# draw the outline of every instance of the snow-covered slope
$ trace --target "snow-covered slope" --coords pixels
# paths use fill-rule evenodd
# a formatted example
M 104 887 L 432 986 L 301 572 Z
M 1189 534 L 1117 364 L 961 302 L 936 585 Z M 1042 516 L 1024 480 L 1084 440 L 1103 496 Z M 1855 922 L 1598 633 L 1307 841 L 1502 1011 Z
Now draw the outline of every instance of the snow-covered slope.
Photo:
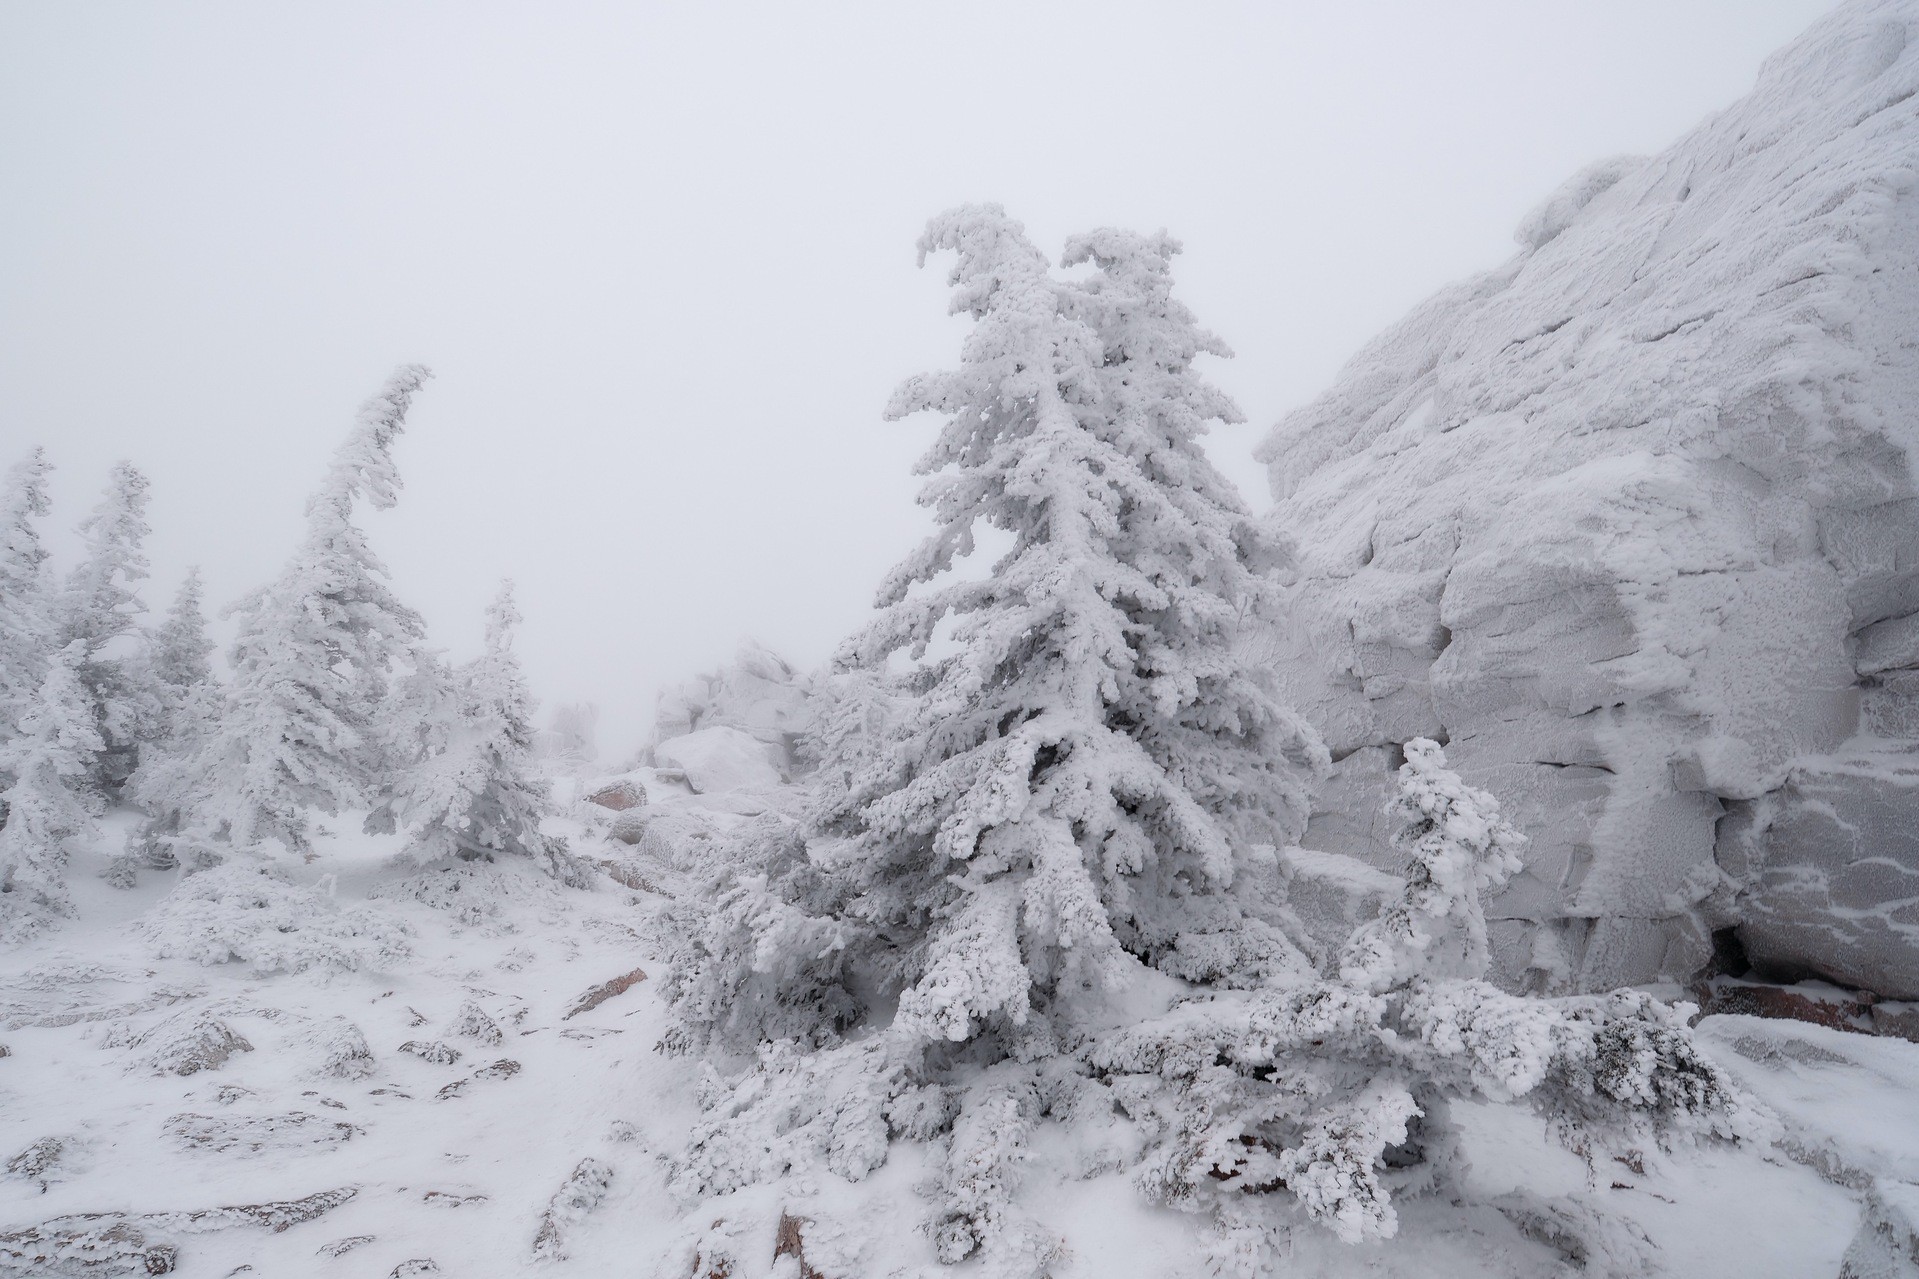
M 633 1276 L 638 1279 L 901 1276 L 971 1273 L 937 1264 L 920 1179 L 933 1173 L 906 1143 L 886 1169 L 856 1186 L 818 1170 L 702 1200 L 675 1195 L 673 1174 L 699 1112 L 702 1065 L 654 1051 L 669 1019 L 659 995 L 676 872 L 660 844 L 616 842 L 591 820 L 565 823 L 576 851 L 619 872 L 593 889 L 561 888 L 520 859 L 428 874 L 453 877 L 436 892 L 387 863 L 392 841 L 320 832 L 301 881 L 405 931 L 405 947 L 354 971 L 262 974 L 240 961 L 212 966 L 157 958 L 137 930 L 180 873 L 144 873 L 137 888 L 117 891 L 95 877 L 115 848 L 110 838 L 76 859 L 77 919 L 0 958 L 0 1275 L 360 1276 Z M 1524 1192 L 1615 1220 L 1619 1256 L 1591 1258 L 1582 1274 L 1732 1274 L 1757 1279 L 1833 1275 L 1862 1218 L 1858 1196 L 1807 1167 L 1712 1146 L 1589 1170 L 1517 1109 L 1467 1106 L 1461 1118 L 1483 1200 Z M 1197 1217 L 1144 1203 L 1128 1174 L 1101 1164 L 1102 1152 L 1063 1134 L 1037 1144 L 1024 1160 L 1019 1205 L 1063 1237 L 1056 1279 L 1208 1274 Z M 1861 1137 L 1864 1112 L 1893 1115 L 1919 1066 L 1919 1046 L 1827 1034 L 1825 1055 L 1791 1047 L 1776 1024 L 1718 1017 L 1710 1040 L 1722 1060 L 1746 1070 L 1806 1143 L 1841 1142 L 1850 1165 L 1898 1148 L 1897 1136 Z M 1296 1233 L 1288 1274 L 1337 1277 L 1379 1273 L 1542 1279 L 1568 1272 L 1552 1219 L 1424 1198 L 1403 1204 L 1399 1237 L 1353 1249 L 1319 1228 Z M 684 837 L 689 815 L 707 811 L 715 834 L 742 818 L 679 796 L 668 781 L 642 809 Z M 789 1229 L 809 1268 L 778 1257 Z
M 1908 998 L 1919 996 L 1919 782 L 1910 753 L 1919 731 L 1919 503 L 1911 461 L 1919 419 L 1919 2 L 1855 0 L 1768 61 L 1753 92 L 1653 159 L 1611 159 L 1576 176 L 1523 223 L 1512 261 L 1439 293 L 1360 352 L 1325 396 L 1283 419 L 1262 447 L 1279 504 L 1273 518 L 1300 543 L 1305 563 L 1291 633 L 1276 637 L 1275 665 L 1341 761 L 1305 844 L 1367 857 L 1382 847 L 1375 817 L 1402 742 L 1435 735 L 1471 782 L 1492 788 L 1533 839 L 1527 868 L 1492 905 L 1500 974 L 1508 983 L 1594 987 L 1691 975 L 1711 958 L 1711 932 L 1736 924 L 1752 957 Z

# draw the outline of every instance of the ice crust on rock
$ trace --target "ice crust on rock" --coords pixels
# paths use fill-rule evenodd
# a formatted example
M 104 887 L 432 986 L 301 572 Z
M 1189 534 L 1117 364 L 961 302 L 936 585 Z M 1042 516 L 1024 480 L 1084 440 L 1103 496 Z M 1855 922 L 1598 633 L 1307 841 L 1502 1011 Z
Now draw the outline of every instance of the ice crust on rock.
M 1437 736 L 1467 780 L 1499 793 L 1531 841 L 1524 870 L 1489 907 L 1497 977 L 1508 985 L 1593 989 L 1693 974 L 1709 959 L 1711 930 L 1744 923 L 1752 943 L 1806 969 L 1850 980 L 1894 981 L 1901 890 L 1835 913 L 1837 899 L 1786 885 L 1837 870 L 1833 831 L 1808 818 L 1803 792 L 1845 811 L 1885 811 L 1888 782 L 1872 769 L 1819 769 L 1806 759 L 1861 750 L 1854 734 L 1919 738 L 1919 501 L 1909 455 L 1919 437 L 1919 95 L 1919 7 L 1907 0 L 1857 0 L 1823 20 L 1765 64 L 1754 91 L 1652 159 L 1609 161 L 1580 173 L 1525 220 L 1513 260 L 1438 293 L 1363 349 L 1322 397 L 1285 417 L 1260 448 L 1278 501 L 1272 518 L 1302 549 L 1290 632 L 1272 637 L 1273 660 L 1292 702 L 1322 729 L 1339 765 L 1303 842 L 1312 848 L 1378 859 L 1377 819 L 1402 742 Z M 1719 832 L 1741 825 L 1764 851 L 1758 864 L 1731 854 Z M 1721 871 L 1733 861 L 1765 867 L 1751 883 Z

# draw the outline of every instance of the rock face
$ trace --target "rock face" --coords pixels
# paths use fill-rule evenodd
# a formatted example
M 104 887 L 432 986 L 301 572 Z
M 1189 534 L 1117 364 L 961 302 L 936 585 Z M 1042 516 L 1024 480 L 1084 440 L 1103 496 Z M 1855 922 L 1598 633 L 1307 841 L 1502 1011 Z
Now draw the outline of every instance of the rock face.
M 1880 748 L 1809 761 L 1793 769 L 1784 787 L 1741 809 L 1723 825 L 1720 852 L 1722 864 L 1745 884 L 1739 933 L 1754 966 L 1792 977 L 1810 971 L 1899 1000 L 1919 999 L 1919 743 L 1900 750 Z
M 1498 976 L 1512 986 L 1596 988 L 1694 974 L 1711 958 L 1711 932 L 1735 925 L 1754 958 L 1907 996 L 1912 992 L 1919 813 L 1910 784 L 1856 762 L 1919 735 L 1919 500 L 1910 454 L 1919 437 L 1919 17 L 1914 0 L 1861 0 L 1844 6 L 1766 64 L 1754 92 L 1653 159 L 1612 159 L 1577 176 L 1523 223 L 1512 261 L 1438 294 L 1363 350 L 1322 398 L 1282 420 L 1262 447 L 1278 504 L 1273 517 L 1302 547 L 1292 618 L 1268 653 L 1296 705 L 1321 727 L 1340 764 L 1304 844 L 1380 861 L 1387 853 L 1376 819 L 1405 740 L 1431 735 L 1470 782 L 1492 790 L 1532 840 L 1526 869 L 1490 907 Z

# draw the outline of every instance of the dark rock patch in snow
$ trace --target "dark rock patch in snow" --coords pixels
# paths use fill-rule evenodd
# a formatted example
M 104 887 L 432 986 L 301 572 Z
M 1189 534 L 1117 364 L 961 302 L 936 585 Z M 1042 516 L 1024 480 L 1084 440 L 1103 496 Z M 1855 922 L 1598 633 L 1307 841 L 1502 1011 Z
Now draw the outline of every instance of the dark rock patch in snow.
M 400 1045 L 398 1051 L 419 1057 L 423 1060 L 436 1064 L 449 1065 L 456 1063 L 462 1054 L 460 1050 L 442 1041 L 435 1040 L 427 1041 L 409 1040 Z
M 60 1162 L 66 1148 L 66 1142 L 63 1138 L 49 1136 L 36 1140 L 7 1161 L 5 1171 L 7 1176 L 39 1182 L 44 1192 L 49 1179 L 48 1175 Z
M 185 1113 L 169 1117 L 164 1130 L 185 1149 L 219 1153 L 238 1151 L 251 1154 L 263 1151 L 307 1152 L 326 1149 L 351 1139 L 363 1131 L 352 1124 L 328 1120 L 307 1112 L 296 1111 L 279 1114 L 218 1116 Z
M 130 1039 L 131 1045 L 142 1050 L 137 1062 L 137 1067 L 157 1074 L 185 1076 L 220 1067 L 234 1054 L 253 1051 L 253 1045 L 230 1028 L 227 1023 L 207 1010 L 171 1019 Z M 110 1035 L 106 1041 L 109 1046 L 115 1046 L 116 1038 Z
M 498 1046 L 504 1042 L 504 1034 L 495 1020 L 474 1001 L 468 1000 L 459 1007 L 448 1027 L 448 1033 L 474 1039 L 489 1046 Z

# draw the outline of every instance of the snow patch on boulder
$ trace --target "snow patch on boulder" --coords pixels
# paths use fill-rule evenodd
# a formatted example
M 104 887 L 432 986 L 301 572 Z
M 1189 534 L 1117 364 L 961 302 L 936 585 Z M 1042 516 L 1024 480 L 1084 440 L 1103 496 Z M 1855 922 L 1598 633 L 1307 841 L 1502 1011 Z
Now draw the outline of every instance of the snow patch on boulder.
M 700 729 L 654 746 L 654 758 L 661 769 L 679 770 L 694 793 L 711 794 L 743 790 L 759 790 L 781 785 L 782 778 L 775 749 L 740 729 L 722 726 Z

